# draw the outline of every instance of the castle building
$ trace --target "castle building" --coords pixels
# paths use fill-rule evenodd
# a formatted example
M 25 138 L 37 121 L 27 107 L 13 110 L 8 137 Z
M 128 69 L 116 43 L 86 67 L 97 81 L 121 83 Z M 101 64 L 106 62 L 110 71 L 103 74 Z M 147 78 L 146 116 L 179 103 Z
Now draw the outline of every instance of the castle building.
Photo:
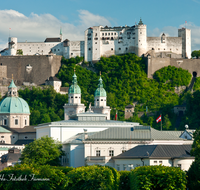
M 131 27 L 127 26 L 121 27 L 96 26 L 88 28 L 85 32 L 85 61 L 98 61 L 102 56 L 107 57 L 114 55 L 118 55 L 128 53 L 134 53 L 140 56 L 147 53 L 151 50 L 155 50 L 155 53 L 160 52 L 169 52 L 177 54 L 181 59 L 181 57 L 186 58 L 191 58 L 191 30 L 184 28 L 178 30 L 178 37 L 167 37 L 164 33 L 159 37 L 147 37 L 147 26 L 143 24 L 142 20 L 140 19 L 139 23 Z
M 69 58 L 79 56 L 85 58 L 85 61 L 94 62 L 100 60 L 101 56 L 108 57 L 112 55 L 118 55 L 128 53 L 134 53 L 139 56 L 141 56 L 151 50 L 155 50 L 155 53 L 163 52 L 167 53 L 172 53 L 176 54 L 180 58 L 191 58 L 191 30 L 184 28 L 178 30 L 178 37 L 168 37 L 164 33 L 159 37 L 147 37 L 147 27 L 140 18 L 139 23 L 133 26 L 114 27 L 102 26 L 94 26 L 87 29 L 84 34 L 84 41 L 71 41 L 66 38 L 63 42 L 62 32 L 60 29 L 60 37 L 56 38 L 48 38 L 43 42 L 17 42 L 17 38 L 13 37 L 9 37 L 8 48 L 1 51 L 0 54 L 3 56 L 14 56 L 17 54 L 17 50 L 21 49 L 23 51 L 23 55 L 47 55 L 51 53 L 58 55 L 61 55 L 68 59 Z

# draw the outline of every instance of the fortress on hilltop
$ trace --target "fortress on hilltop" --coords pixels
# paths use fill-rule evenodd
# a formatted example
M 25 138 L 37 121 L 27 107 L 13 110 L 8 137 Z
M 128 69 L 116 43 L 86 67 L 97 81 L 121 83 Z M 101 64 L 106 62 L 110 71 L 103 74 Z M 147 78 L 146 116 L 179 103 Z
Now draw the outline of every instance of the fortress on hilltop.
M 14 74 L 14 78 L 16 79 L 16 84 L 20 85 L 24 83 L 27 83 L 39 85 L 43 84 L 50 77 L 54 77 L 59 70 L 62 56 L 68 59 L 77 56 L 84 57 L 85 61 L 92 62 L 97 62 L 102 56 L 107 57 L 114 55 L 120 55 L 128 53 L 134 53 L 139 56 L 143 56 L 146 60 L 148 78 L 152 78 L 155 71 L 169 65 L 182 68 L 188 70 L 195 77 L 200 77 L 200 59 L 191 59 L 191 30 L 184 28 L 178 29 L 178 37 L 170 37 L 163 33 L 158 37 L 147 37 L 147 27 L 140 18 L 139 23 L 133 26 L 107 27 L 109 26 L 94 26 L 85 30 L 84 37 L 85 41 L 71 41 L 67 39 L 63 40 L 62 30 L 60 30 L 60 37 L 46 38 L 44 42 L 18 42 L 16 37 L 9 37 L 8 43 L 8 47 L 0 52 L 0 85 L 6 82 L 2 81 L 7 78 L 11 78 L 11 74 Z M 22 50 L 23 56 L 18 55 L 18 50 Z
M 18 42 L 16 37 L 9 37 L 8 47 L 0 52 L 1 56 L 13 56 L 17 55 L 17 50 L 22 50 L 24 55 L 47 55 L 51 53 L 69 58 L 79 56 L 84 56 L 86 62 L 96 61 L 100 60 L 100 57 L 103 56 L 108 57 L 112 55 L 118 55 L 128 53 L 134 53 L 139 56 L 147 53 L 153 49 L 156 53 L 163 52 L 168 53 L 170 56 L 173 52 L 173 57 L 178 58 L 191 58 L 191 30 L 184 28 L 178 30 L 178 37 L 167 37 L 165 33 L 158 37 L 147 37 L 147 26 L 143 24 L 142 20 L 140 19 L 139 23 L 133 26 L 107 27 L 109 26 L 95 26 L 88 28 L 85 32 L 84 36 L 85 40 L 83 41 L 71 41 L 67 39 L 63 40 L 62 32 L 60 29 L 60 36 L 55 38 L 46 38 L 44 42 Z

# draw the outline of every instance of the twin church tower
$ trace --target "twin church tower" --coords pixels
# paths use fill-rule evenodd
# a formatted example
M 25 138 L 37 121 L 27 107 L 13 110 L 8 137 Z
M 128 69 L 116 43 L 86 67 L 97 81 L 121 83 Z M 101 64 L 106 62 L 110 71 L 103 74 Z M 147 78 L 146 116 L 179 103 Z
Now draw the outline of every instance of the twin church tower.
M 68 104 L 65 104 L 64 107 L 64 120 L 68 120 L 72 117 L 77 114 L 83 113 L 87 113 L 85 111 L 85 105 L 81 103 L 81 90 L 77 82 L 77 77 L 74 70 L 74 72 L 72 84 L 69 89 L 68 94 Z M 100 75 L 98 87 L 95 92 L 94 97 L 94 106 L 91 106 L 89 112 L 89 113 L 96 114 L 105 114 L 107 120 L 110 120 L 110 107 L 106 105 L 107 99 L 107 97 L 105 89 L 103 87 L 103 81 Z

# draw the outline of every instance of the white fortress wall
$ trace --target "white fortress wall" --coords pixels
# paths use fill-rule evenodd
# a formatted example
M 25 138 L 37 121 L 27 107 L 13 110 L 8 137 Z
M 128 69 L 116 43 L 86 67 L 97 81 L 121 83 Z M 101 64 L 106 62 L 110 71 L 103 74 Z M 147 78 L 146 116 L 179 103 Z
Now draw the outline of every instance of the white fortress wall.
M 153 47 L 156 53 L 157 52 L 172 52 L 178 54 L 182 54 L 182 39 L 178 37 L 166 37 L 164 42 L 163 43 L 161 37 L 147 37 L 147 51 L 152 50 Z

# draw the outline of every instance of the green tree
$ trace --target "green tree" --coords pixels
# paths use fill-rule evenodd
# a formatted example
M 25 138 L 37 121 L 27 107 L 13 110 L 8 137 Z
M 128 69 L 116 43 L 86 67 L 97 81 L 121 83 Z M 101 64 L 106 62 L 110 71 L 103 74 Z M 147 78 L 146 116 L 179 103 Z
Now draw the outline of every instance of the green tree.
M 200 131 L 198 128 L 193 135 L 194 139 L 192 146 L 191 155 L 195 157 L 195 160 L 190 167 L 188 171 L 188 185 L 189 189 L 200 189 Z
M 62 150 L 62 145 L 58 142 L 53 139 L 54 138 L 49 137 L 45 136 L 47 137 L 42 137 L 39 139 L 35 140 L 29 144 L 25 146 L 20 159 L 23 165 L 24 164 L 29 164 L 44 165 L 48 164 L 53 166 L 60 165 L 60 160 L 59 158 L 64 155 L 64 152 Z
M 200 56 L 200 50 L 194 50 L 191 54 L 192 57 L 194 58 L 194 57 L 198 59 Z
M 16 54 L 19 55 L 23 55 L 23 53 L 22 49 L 18 49 Z

